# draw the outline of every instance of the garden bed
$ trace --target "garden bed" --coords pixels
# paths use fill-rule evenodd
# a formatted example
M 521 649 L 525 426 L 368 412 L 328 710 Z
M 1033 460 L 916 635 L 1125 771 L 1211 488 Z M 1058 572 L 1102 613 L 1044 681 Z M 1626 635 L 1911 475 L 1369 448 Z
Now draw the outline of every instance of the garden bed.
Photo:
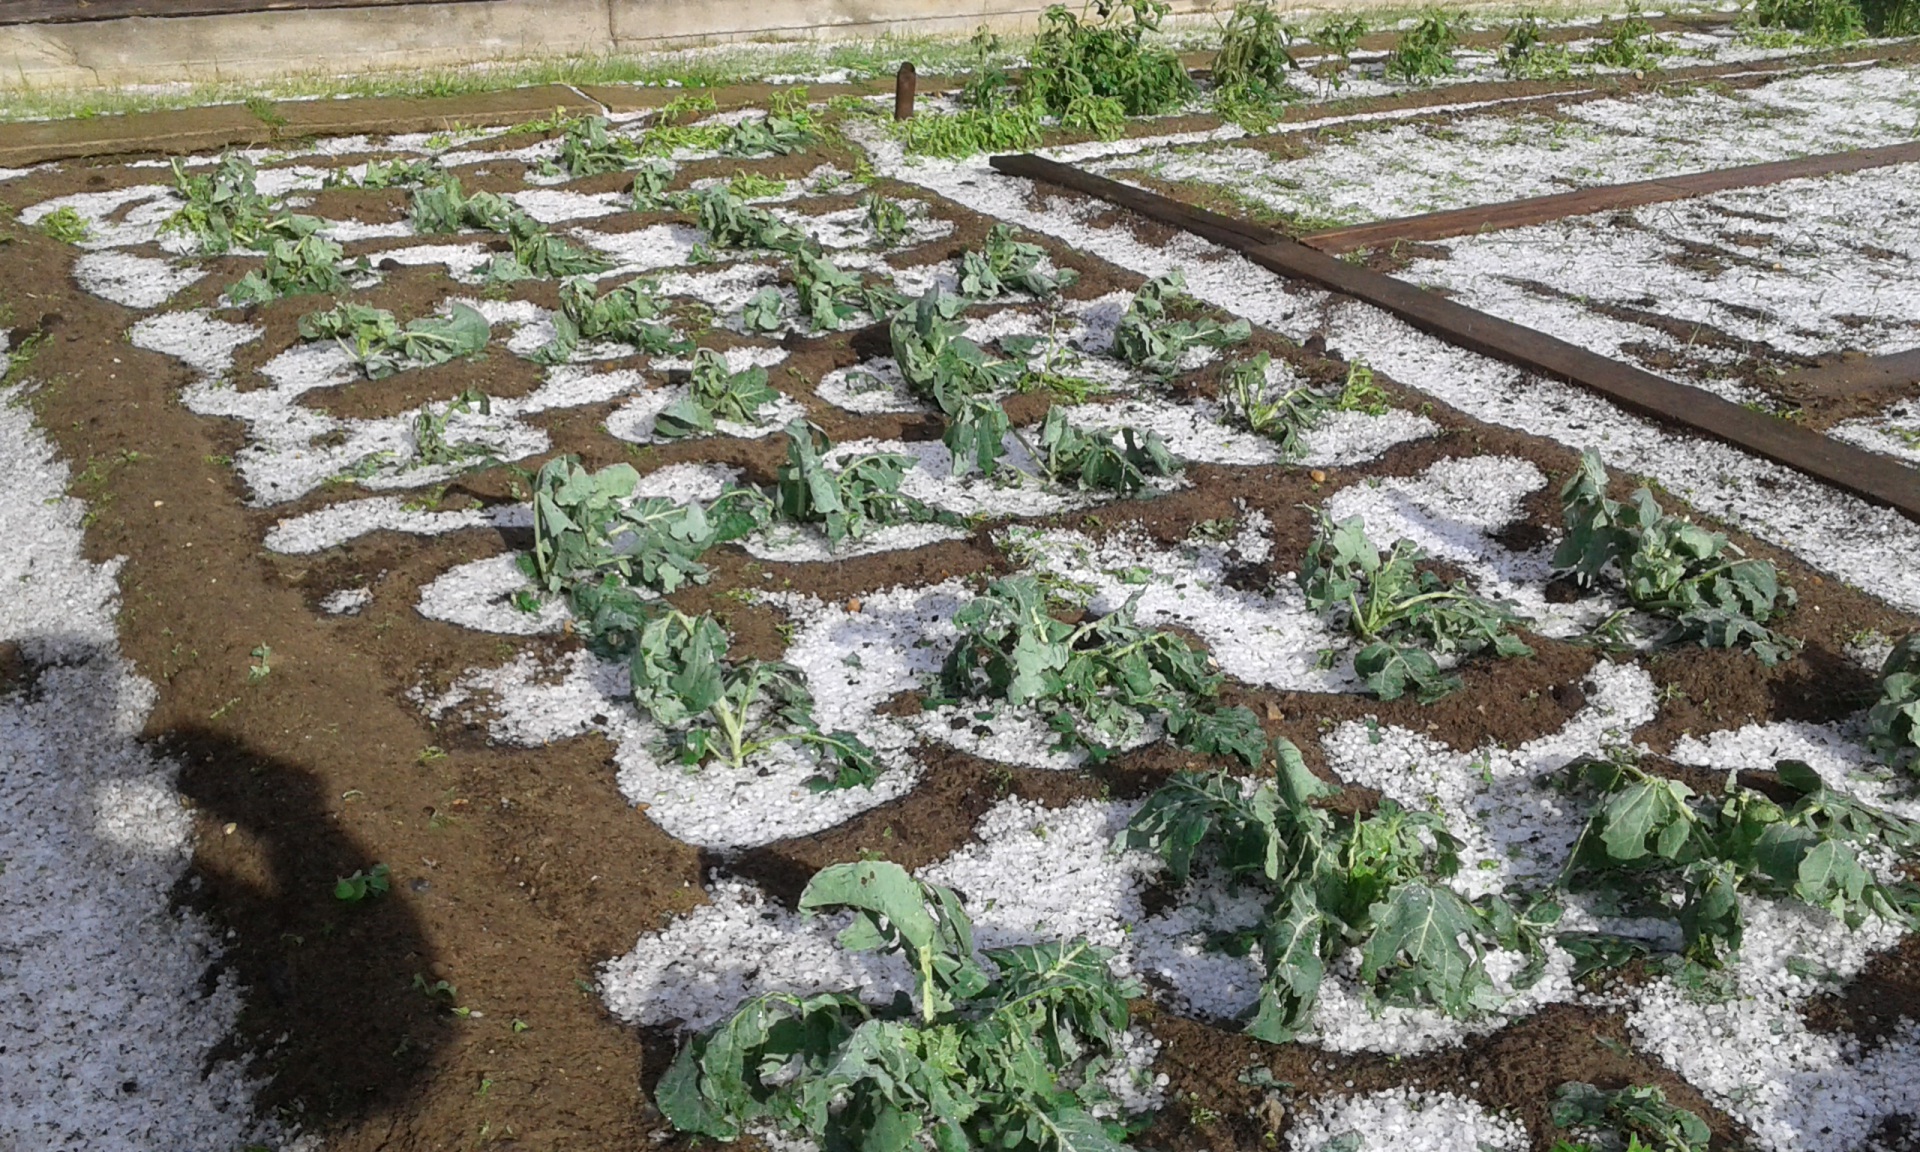
M 1091 942 L 1132 1005 L 1089 1105 L 1143 1148 L 1526 1148 L 1596 1138 L 1555 1107 L 1565 1084 L 1657 1089 L 1731 1149 L 1909 1148 L 1920 1105 L 1920 951 L 1895 914 L 1843 920 L 1740 857 L 1744 938 L 1633 901 L 1560 879 L 1599 799 L 1564 779 L 1579 757 L 1633 758 L 1648 780 L 1797 804 L 1792 760 L 1886 816 L 1864 840 L 1865 875 L 1904 908 L 1914 782 L 1867 743 L 1886 652 L 1920 617 L 1919 526 L 1727 446 L 1700 442 L 1264 270 L 1196 238 L 966 160 L 911 157 L 866 104 L 780 97 L 765 111 L 669 113 L 414 137 L 326 139 L 232 156 L 50 165 L 0 180 L 16 219 L 0 257 L 10 355 L 2 528 L 36 544 L 0 617 L 0 708 L 9 755 L 69 765 L 56 776 L 9 778 L 6 885 L 34 895 L 17 979 L 88 1042 L 0 1051 L 7 1115 L 46 1148 L 105 1147 L 129 1099 L 151 1099 L 149 1141 L 181 1147 L 615 1147 L 681 1139 L 690 1112 L 667 1069 L 690 1039 L 763 993 L 927 994 L 904 958 L 836 943 L 848 915 L 802 916 L 808 885 L 886 861 L 960 895 L 983 949 Z M 1601 351 L 1758 403 L 1778 402 L 1770 372 L 1911 346 L 1909 165 L 1422 246 L 1395 272 Z M 1192 109 L 1051 152 L 1115 175 L 1257 199 L 1287 218 L 1353 222 L 1728 164 L 1886 143 L 1911 136 L 1910 65 L 1887 64 L 1555 107 L 1333 112 L 1252 140 Z M 1148 842 L 1160 789 L 1201 771 L 1327 794 L 1287 810 L 1334 836 L 1423 812 L 1392 864 L 1489 918 L 1434 949 L 1362 958 L 1386 913 L 1363 900 L 1327 938 L 1324 979 L 1273 1044 L 1244 1030 L 1270 972 L 1212 937 L 1260 921 L 1266 882 L 1203 865 L 1186 884 Z M 1773 572 L 1798 598 L 1715 647 L 1629 599 L 1616 577 L 1570 578 L 1562 488 L 1596 450 L 1622 500 L 1638 485 Z M 1407 540 L 1445 602 L 1526 650 L 1466 643 L 1396 680 L 1367 664 L 1369 641 L 1420 649 L 1407 632 L 1363 636 L 1311 572 L 1352 517 L 1381 548 Z M 1162 683 L 1118 711 L 1017 700 L 948 658 L 1026 588 L 1080 647 L 1149 645 Z M 729 672 L 784 661 L 811 708 L 751 711 L 779 741 L 731 757 L 726 726 L 659 705 L 692 692 L 635 669 L 638 623 L 661 603 L 724 632 Z M 693 505 L 724 531 L 674 519 L 662 576 L 622 575 L 633 601 L 594 599 L 644 526 Z M 1356 199 L 1329 173 L 1378 171 L 1389 153 L 1429 172 Z M 1561 919 L 1501 934 L 1487 924 L 1550 897 Z M 840 471 L 840 497 L 869 506 L 872 524 L 835 520 L 821 491 Z M 199 180 L 225 180 L 254 214 L 223 214 Z M 1863 445 L 1905 416 L 1848 410 Z M 1814 277 L 1846 261 L 1848 299 L 1822 298 Z M 1534 148 L 1543 125 L 1564 125 L 1577 158 Z M 1445 174 L 1504 147 L 1464 188 Z M 116 926 L 76 951 L 80 916 Z M 169 227 L 183 206 L 225 222 Z M 221 226 L 263 230 L 221 252 Z M 71 970 L 117 965 L 77 993 Z M 1733 243 L 1738 267 L 1700 263 Z

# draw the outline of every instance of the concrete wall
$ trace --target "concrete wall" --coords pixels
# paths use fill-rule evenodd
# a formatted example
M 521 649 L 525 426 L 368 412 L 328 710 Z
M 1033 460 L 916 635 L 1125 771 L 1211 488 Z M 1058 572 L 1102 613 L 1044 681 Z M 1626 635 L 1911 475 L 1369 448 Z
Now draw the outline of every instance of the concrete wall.
M 477 2 L 0 26 L 0 89 L 81 87 L 186 81 L 261 80 L 290 74 L 368 72 L 562 56 L 599 56 L 730 40 L 874 37 L 884 34 L 967 34 L 984 22 L 1003 30 L 1031 27 L 1047 0 L 489 0 Z M 1176 0 L 1176 12 L 1202 11 L 1214 0 Z

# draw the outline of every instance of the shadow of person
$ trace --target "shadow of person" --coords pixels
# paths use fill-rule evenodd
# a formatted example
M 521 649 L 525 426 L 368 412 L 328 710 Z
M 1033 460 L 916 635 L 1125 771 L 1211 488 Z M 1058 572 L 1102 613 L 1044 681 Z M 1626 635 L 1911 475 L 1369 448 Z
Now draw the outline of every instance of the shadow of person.
M 317 780 L 309 774 L 205 729 L 169 731 L 161 748 L 181 766 L 178 789 L 203 819 L 191 870 L 176 889 L 176 899 L 228 931 L 224 953 L 205 979 L 230 979 L 240 986 L 245 1003 L 235 1035 L 209 1060 L 248 1058 L 253 1074 L 266 1077 L 257 1100 L 262 1116 L 277 1115 L 310 1130 L 346 1130 L 401 1108 L 413 1089 L 428 1079 L 455 1023 L 451 992 L 436 992 L 435 962 L 405 880 L 395 877 L 390 891 L 349 903 L 334 895 L 337 879 L 370 871 L 377 862 L 339 825 Z

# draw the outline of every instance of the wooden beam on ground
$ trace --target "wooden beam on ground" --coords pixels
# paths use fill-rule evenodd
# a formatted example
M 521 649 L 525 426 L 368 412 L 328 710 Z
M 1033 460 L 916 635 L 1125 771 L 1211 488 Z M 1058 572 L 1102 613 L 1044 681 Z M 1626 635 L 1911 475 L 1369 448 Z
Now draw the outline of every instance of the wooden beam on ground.
M 1304 280 L 1383 309 L 1410 324 L 1457 346 L 1589 389 L 1635 413 L 1728 443 L 1920 521 L 1920 473 L 1894 460 L 1821 435 L 1793 423 L 1739 406 L 1704 390 L 1671 381 L 1540 332 L 1474 310 L 1445 297 L 1297 243 L 1264 226 L 1227 217 L 1030 154 L 992 157 L 991 166 L 1004 174 L 1049 183 L 1112 203 L 1158 222 L 1194 233 L 1281 275 Z
M 1668 178 L 1594 187 L 1561 193 L 1380 221 L 1311 233 L 1300 237 L 1301 242 L 1324 252 L 1336 254 L 1389 245 L 1398 241 L 1425 241 L 1539 224 L 1570 216 L 1592 214 L 1690 198 L 1731 189 L 1771 185 L 1795 179 L 1843 174 L 1881 167 L 1920 162 L 1920 141 L 1701 172 Z

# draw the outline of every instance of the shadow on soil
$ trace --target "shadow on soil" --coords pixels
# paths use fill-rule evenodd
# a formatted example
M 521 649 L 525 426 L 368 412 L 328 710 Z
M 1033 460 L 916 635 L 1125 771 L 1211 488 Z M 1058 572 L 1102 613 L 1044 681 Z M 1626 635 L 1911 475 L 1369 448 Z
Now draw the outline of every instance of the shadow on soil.
M 398 1108 L 434 1070 L 437 1053 L 453 1034 L 452 996 L 433 993 L 435 960 L 411 903 L 417 894 L 396 880 L 395 890 L 351 905 L 332 894 L 336 880 L 376 864 L 339 826 L 319 785 L 311 776 L 217 734 L 193 729 L 167 733 L 160 750 L 181 764 L 179 788 L 203 821 L 192 869 L 175 896 L 231 933 L 224 956 L 205 979 L 230 978 L 241 987 L 245 1004 L 234 1039 L 208 1059 L 251 1059 L 253 1074 L 270 1078 L 257 1099 L 261 1113 L 324 1132 L 354 1126 Z

